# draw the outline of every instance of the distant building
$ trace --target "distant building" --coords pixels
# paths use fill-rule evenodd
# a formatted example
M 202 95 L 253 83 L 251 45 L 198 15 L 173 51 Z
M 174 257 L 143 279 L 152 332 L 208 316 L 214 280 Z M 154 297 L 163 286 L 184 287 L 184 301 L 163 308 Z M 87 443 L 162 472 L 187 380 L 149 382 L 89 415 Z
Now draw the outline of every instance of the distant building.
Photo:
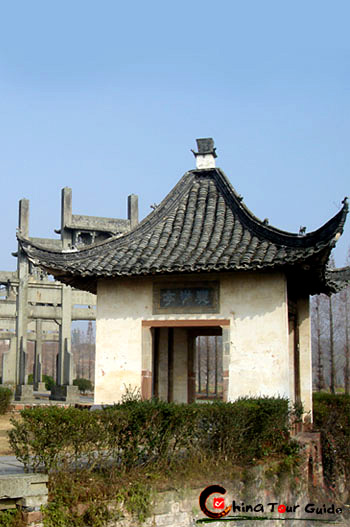
M 201 335 L 222 335 L 223 400 L 231 401 L 241 396 L 280 395 L 303 402 L 306 412 L 312 408 L 312 384 L 309 305 L 309 294 L 331 293 L 336 285 L 328 278 L 326 266 L 331 250 L 342 233 L 348 207 L 345 199 L 342 210 L 315 232 L 294 234 L 282 231 L 255 217 L 244 204 L 221 169 L 215 167 L 215 149 L 212 139 L 199 139 L 196 155 L 197 168 L 186 173 L 155 210 L 129 232 L 83 248 L 61 251 L 48 250 L 23 238 L 19 239 L 30 260 L 65 283 L 97 294 L 95 399 L 98 404 L 119 401 L 126 387 L 139 387 L 145 399 L 154 395 L 171 401 L 190 402 L 195 399 L 195 338 Z

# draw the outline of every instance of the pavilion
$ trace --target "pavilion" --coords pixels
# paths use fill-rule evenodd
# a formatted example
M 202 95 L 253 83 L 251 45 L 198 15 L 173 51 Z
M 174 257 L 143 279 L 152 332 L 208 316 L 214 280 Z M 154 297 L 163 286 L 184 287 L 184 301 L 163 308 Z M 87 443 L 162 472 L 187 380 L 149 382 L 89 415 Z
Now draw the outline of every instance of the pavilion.
M 20 243 L 32 263 L 41 267 L 65 284 L 97 294 L 95 403 L 112 403 L 120 400 L 126 387 L 140 388 L 143 398 L 154 396 L 171 401 L 190 402 L 195 399 L 195 341 L 199 335 L 222 335 L 222 350 L 223 400 L 231 401 L 241 396 L 285 396 L 294 401 L 302 401 L 306 412 L 312 410 L 312 387 L 309 296 L 320 293 L 331 294 L 335 289 L 335 282 L 330 280 L 327 264 L 332 249 L 342 233 L 348 209 L 347 200 L 336 215 L 316 231 L 296 234 L 282 231 L 255 217 L 245 205 L 221 169 L 215 167 L 216 153 L 212 139 L 197 139 L 196 169 L 188 171 L 152 213 L 128 232 L 80 249 L 73 247 L 62 251 L 48 249 L 19 236 Z

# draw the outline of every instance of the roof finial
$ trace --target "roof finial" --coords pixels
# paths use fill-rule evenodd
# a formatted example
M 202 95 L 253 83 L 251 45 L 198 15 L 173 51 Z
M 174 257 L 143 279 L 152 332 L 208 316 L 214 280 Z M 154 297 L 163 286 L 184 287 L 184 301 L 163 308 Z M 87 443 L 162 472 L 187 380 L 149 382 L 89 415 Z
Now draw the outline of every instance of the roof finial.
M 192 151 L 196 158 L 196 168 L 199 169 L 215 168 L 216 149 L 214 146 L 214 140 L 211 138 L 201 138 L 196 140 L 197 144 L 198 152 Z

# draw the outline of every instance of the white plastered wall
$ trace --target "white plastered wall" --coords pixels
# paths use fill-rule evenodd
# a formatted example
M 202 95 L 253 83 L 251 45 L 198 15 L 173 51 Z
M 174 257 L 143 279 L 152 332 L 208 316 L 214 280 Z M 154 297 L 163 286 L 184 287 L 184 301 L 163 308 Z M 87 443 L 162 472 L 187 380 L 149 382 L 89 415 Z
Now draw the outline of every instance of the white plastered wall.
M 230 343 L 231 349 L 230 357 L 228 399 L 233 400 L 241 396 L 279 395 L 289 397 L 290 393 L 289 380 L 289 349 L 287 303 L 286 282 L 283 274 L 244 273 L 233 275 L 231 279 L 223 278 L 221 293 L 221 308 L 231 319 Z
M 153 291 L 151 278 L 121 279 L 98 282 L 97 309 L 95 399 L 95 403 L 111 403 L 119 401 L 127 386 L 140 388 L 141 384 L 142 356 L 142 320 L 230 319 L 230 343 L 228 400 L 233 400 L 242 395 L 281 395 L 290 397 L 289 378 L 288 326 L 287 309 L 286 281 L 283 273 L 226 273 L 209 276 L 220 281 L 220 312 L 215 314 L 157 315 L 152 314 Z M 195 275 L 194 280 L 206 280 L 206 275 Z M 184 389 L 187 382 L 184 377 L 183 384 Z M 184 274 L 179 279 L 184 281 Z
M 95 385 L 95 403 L 113 403 L 119 401 L 128 387 L 141 389 L 142 353 L 142 335 L 141 320 L 152 310 L 152 288 L 150 282 L 124 280 L 120 281 L 103 281 L 98 283 L 97 306 L 96 344 Z

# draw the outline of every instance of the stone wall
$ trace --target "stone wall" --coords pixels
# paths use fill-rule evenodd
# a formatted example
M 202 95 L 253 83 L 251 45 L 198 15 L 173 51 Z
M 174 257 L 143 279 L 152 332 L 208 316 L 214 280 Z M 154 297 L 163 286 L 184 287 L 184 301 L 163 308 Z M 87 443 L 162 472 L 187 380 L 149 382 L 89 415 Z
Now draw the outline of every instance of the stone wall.
M 203 521 L 208 518 L 201 512 L 199 504 L 199 495 L 206 486 L 218 484 L 226 488 L 225 501 L 225 506 L 232 504 L 234 499 L 236 506 L 241 507 L 241 511 L 236 510 L 234 517 L 240 517 L 249 515 L 256 518 L 247 522 L 243 520 L 228 522 L 213 521 L 209 524 L 214 527 L 219 527 L 223 525 L 248 525 L 252 527 L 260 527 L 264 524 L 268 527 L 281 527 L 281 519 L 289 518 L 287 522 L 290 527 L 300 527 L 302 518 L 309 520 L 307 526 L 312 527 L 319 525 L 314 520 L 337 520 L 338 527 L 345 527 L 350 524 L 339 514 L 313 514 L 307 511 L 314 507 L 322 507 L 325 503 L 327 508 L 333 504 L 332 499 L 327 497 L 323 489 L 322 474 L 322 467 L 313 466 L 311 472 L 309 455 L 313 452 L 315 438 L 309 438 L 305 435 L 304 441 L 306 446 L 305 453 L 305 461 L 299 472 L 294 475 L 290 472 L 281 470 L 281 466 L 277 461 L 266 464 L 244 469 L 238 469 L 225 481 L 221 481 L 214 478 L 201 486 L 183 487 L 154 494 L 152 513 L 142 525 L 146 527 L 193 527 L 207 524 Z M 109 510 L 119 518 L 108 523 L 108 527 L 136 527 L 140 525 L 137 516 L 116 508 L 115 504 L 109 503 Z M 278 512 L 278 505 L 284 505 L 295 512 Z M 84 504 L 77 506 L 78 514 L 84 514 L 87 508 Z M 248 505 L 256 508 L 256 512 L 245 512 Z M 37 520 L 32 526 L 41 527 L 42 525 L 36 515 Z M 225 518 L 229 519 L 233 514 L 232 510 Z M 340 508 L 341 504 L 334 503 L 334 508 Z M 318 498 L 310 497 L 310 489 L 312 495 L 318 494 Z M 209 497 L 207 503 L 211 503 L 213 498 Z M 266 517 L 270 519 L 261 520 Z M 30 515 L 28 519 L 30 524 Z

